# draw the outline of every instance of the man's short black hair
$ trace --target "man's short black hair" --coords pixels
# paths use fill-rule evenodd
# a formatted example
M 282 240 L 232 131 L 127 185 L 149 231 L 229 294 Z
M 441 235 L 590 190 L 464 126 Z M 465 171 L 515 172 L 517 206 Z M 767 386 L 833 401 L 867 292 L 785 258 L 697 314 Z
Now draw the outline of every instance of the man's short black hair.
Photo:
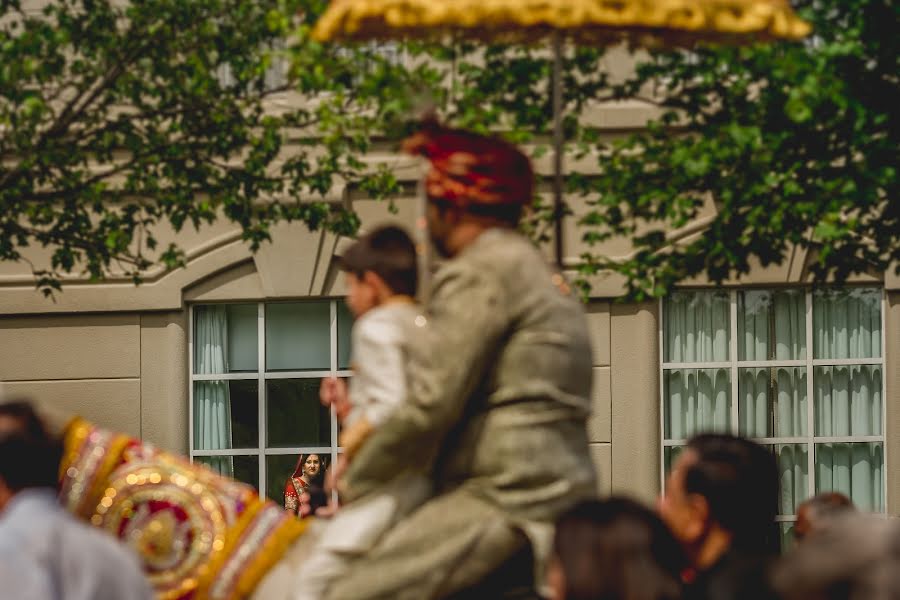
M 0 404 L 0 421 L 4 421 L 0 430 L 0 478 L 11 491 L 17 492 L 27 488 L 56 487 L 59 479 L 59 466 L 62 454 L 62 447 L 60 441 L 49 434 L 44 424 L 28 401 L 14 401 Z
M 706 499 L 712 519 L 733 535 L 732 543 L 734 547 L 758 551 L 773 550 L 772 530 L 778 509 L 779 491 L 779 480 L 777 466 L 774 455 L 765 448 L 747 439 L 725 434 L 702 434 L 691 439 L 687 446 L 696 453 L 697 460 L 688 466 L 685 478 L 685 488 L 688 493 L 698 494 Z
M 415 296 L 418 288 L 418 268 L 415 244 L 410 237 L 402 228 L 394 226 L 382 226 L 360 237 L 340 258 L 340 268 L 361 278 L 367 270 L 379 276 L 394 293 L 411 296 Z
M 557 521 L 554 542 L 554 552 L 564 571 L 566 587 L 566 598 L 573 600 L 589 600 L 601 598 L 626 598 L 636 600 L 666 600 L 680 597 L 680 575 L 687 562 L 680 545 L 659 517 L 649 509 L 628 498 L 611 498 L 607 499 L 583 501 L 564 513 Z

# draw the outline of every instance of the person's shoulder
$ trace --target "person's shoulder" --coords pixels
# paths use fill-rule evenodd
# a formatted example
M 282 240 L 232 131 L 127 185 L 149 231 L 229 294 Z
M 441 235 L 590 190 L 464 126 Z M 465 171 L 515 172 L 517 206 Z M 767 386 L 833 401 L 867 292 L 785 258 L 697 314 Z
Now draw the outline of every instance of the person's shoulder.
M 422 311 L 420 306 L 412 302 L 391 302 L 374 308 L 363 315 L 354 323 L 353 338 L 354 345 L 361 344 L 375 344 L 382 346 L 397 343 L 403 338 L 404 334 L 415 321 Z
M 397 319 L 396 313 L 393 309 L 392 304 L 388 303 L 374 307 L 355 319 L 353 326 L 354 335 L 367 337 L 376 336 L 386 327 L 391 327 Z
M 532 241 L 517 231 L 505 228 L 493 228 L 482 233 L 476 241 L 465 251 L 459 256 L 462 262 L 470 262 L 480 263 L 489 268 L 493 267 L 502 268 L 510 263 L 525 262 L 545 262 L 538 249 Z
M 40 600 L 53 597 L 52 579 L 46 568 L 31 556 L 23 552 L 23 548 L 13 549 L 0 543 L 0 581 L 3 586 L 0 590 L 0 597 L 6 598 L 5 593 L 15 591 L 15 598 L 22 600 Z

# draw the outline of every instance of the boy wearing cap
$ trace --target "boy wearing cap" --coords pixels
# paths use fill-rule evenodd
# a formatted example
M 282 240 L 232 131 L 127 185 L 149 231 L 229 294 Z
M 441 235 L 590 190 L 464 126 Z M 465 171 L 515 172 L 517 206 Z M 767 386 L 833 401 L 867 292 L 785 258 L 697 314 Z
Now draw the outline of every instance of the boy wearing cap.
M 438 493 L 390 530 L 331 587 L 327 599 L 391 598 L 500 597 L 509 583 L 497 574 L 524 572 L 508 565 L 534 557 L 539 573 L 552 541 L 553 521 L 573 504 L 596 493 L 594 473 L 588 450 L 586 422 L 589 415 L 592 362 L 586 322 L 580 303 L 572 297 L 561 275 L 550 267 L 532 243 L 514 230 L 524 207 L 532 202 L 534 177 L 529 160 L 516 148 L 499 140 L 430 124 L 405 144 L 406 151 L 429 158 L 432 167 L 425 180 L 430 234 L 437 248 L 449 258 L 435 277 L 426 311 L 428 326 L 415 338 L 409 358 L 406 400 L 362 444 L 338 484 L 350 506 L 396 475 L 398 457 L 405 457 L 405 468 L 430 471 Z

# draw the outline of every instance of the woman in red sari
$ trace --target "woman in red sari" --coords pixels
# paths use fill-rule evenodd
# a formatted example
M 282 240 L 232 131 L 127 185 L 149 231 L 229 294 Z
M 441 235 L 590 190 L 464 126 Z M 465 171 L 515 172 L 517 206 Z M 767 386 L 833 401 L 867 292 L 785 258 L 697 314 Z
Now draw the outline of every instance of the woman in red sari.
M 286 510 L 298 516 L 303 516 L 312 512 L 315 507 L 308 507 L 308 511 L 300 511 L 304 502 L 300 499 L 305 495 L 310 496 L 310 486 L 318 487 L 321 485 L 322 475 L 324 466 L 319 454 L 311 454 L 305 455 L 301 454 L 298 459 L 294 471 L 285 483 L 284 496 L 284 505 Z

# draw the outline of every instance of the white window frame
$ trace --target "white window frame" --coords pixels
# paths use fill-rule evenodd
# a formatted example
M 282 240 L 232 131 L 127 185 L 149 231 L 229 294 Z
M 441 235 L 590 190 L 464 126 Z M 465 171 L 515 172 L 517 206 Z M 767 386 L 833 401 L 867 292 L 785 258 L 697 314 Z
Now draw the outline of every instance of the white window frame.
M 665 362 L 665 298 L 659 300 L 659 327 L 658 331 L 659 365 L 660 431 L 660 489 L 664 489 L 666 474 L 665 452 L 667 448 L 684 446 L 688 440 L 665 440 L 665 371 L 679 369 L 728 369 L 731 377 L 730 402 L 730 434 L 739 435 L 738 368 L 806 367 L 807 377 L 807 436 L 751 438 L 762 445 L 807 444 L 807 497 L 812 498 L 816 494 L 815 444 L 840 443 L 881 442 L 884 459 L 882 472 L 883 510 L 887 510 L 888 496 L 887 475 L 889 471 L 886 441 L 887 418 L 886 413 L 887 402 L 885 369 L 886 363 L 886 296 L 882 286 L 881 290 L 881 357 L 876 359 L 814 359 L 813 334 L 813 290 L 807 287 L 799 288 L 788 288 L 773 286 L 763 286 L 758 289 L 775 291 L 789 289 L 802 289 L 805 298 L 806 342 L 806 358 L 798 360 L 770 360 L 756 361 L 738 360 L 738 293 L 758 288 L 732 288 L 728 290 L 730 303 L 729 332 L 729 360 L 716 362 Z M 877 436 L 815 436 L 814 366 L 880 365 L 882 369 L 882 433 Z M 779 515 L 775 518 L 778 523 L 796 522 L 796 515 Z M 683 292 L 697 292 L 708 291 L 715 288 L 681 288 Z M 863 287 L 872 289 L 876 286 L 843 286 L 848 287 Z
M 338 303 L 344 300 L 339 298 L 310 298 L 308 302 L 328 302 L 330 310 L 329 369 L 314 371 L 287 371 L 267 372 L 265 358 L 266 305 L 278 304 L 283 301 L 259 301 L 203 302 L 189 305 L 189 316 L 188 364 L 189 372 L 189 456 L 192 463 L 196 457 L 221 456 L 257 456 L 259 471 L 257 489 L 261 496 L 265 496 L 267 479 L 266 456 L 315 453 L 329 455 L 331 465 L 336 464 L 338 456 L 343 450 L 338 444 L 338 425 L 334 407 L 330 409 L 331 446 L 306 446 L 266 448 L 267 421 L 266 406 L 266 381 L 281 379 L 317 379 L 329 377 L 347 378 L 353 375 L 350 369 L 338 369 Z M 213 450 L 195 450 L 194 445 L 194 381 L 231 380 L 258 381 L 258 439 L 256 448 L 244 448 Z M 256 372 L 247 372 L 198 375 L 194 373 L 193 327 L 195 306 L 205 306 L 214 304 L 223 305 L 253 304 L 257 305 L 257 339 L 258 351 Z M 296 300 L 291 302 L 302 302 L 307 300 Z

